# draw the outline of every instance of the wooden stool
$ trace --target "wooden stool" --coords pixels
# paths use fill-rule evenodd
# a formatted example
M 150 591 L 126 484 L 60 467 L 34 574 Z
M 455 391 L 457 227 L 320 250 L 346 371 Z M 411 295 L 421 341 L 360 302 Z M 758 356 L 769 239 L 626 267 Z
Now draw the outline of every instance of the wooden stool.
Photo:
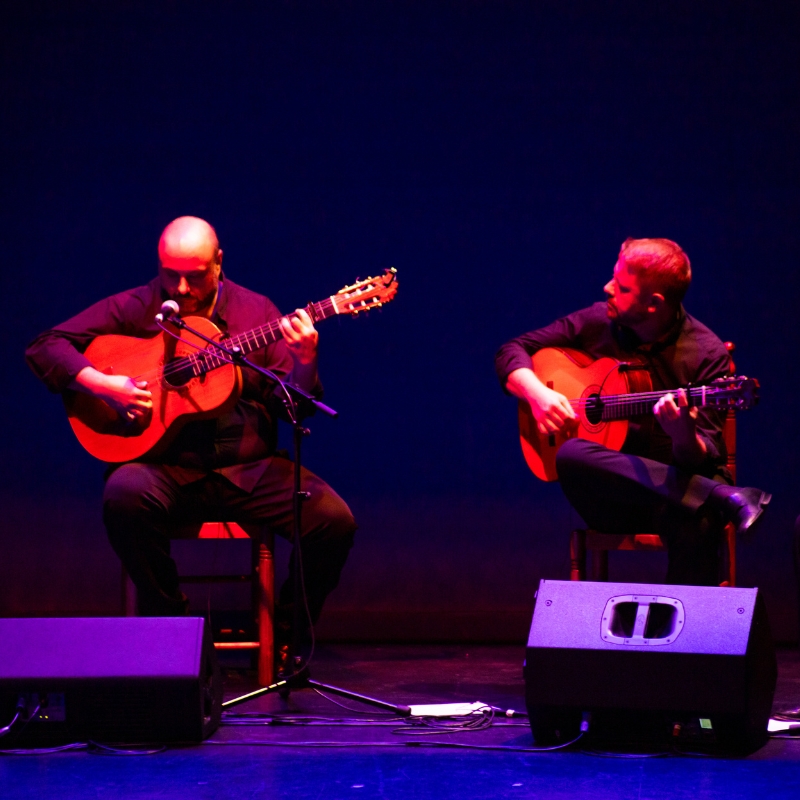
M 229 574 L 180 576 L 181 583 L 237 583 L 250 582 L 252 587 L 252 608 L 258 631 L 258 641 L 226 642 L 215 642 L 215 649 L 226 650 L 258 649 L 258 680 L 260 685 L 265 686 L 274 682 L 274 539 L 271 533 L 261 531 L 259 527 L 228 522 L 207 522 L 201 525 L 195 537 L 199 539 L 251 539 L 253 547 L 252 569 L 249 574 Z M 123 568 L 122 595 L 122 607 L 124 616 L 134 616 L 136 612 L 136 589 Z M 194 538 L 190 535 L 182 538 Z
M 608 551 L 662 551 L 667 549 L 659 536 L 655 534 L 609 534 L 590 529 L 586 530 L 578 529 L 572 532 L 570 542 L 570 580 L 577 581 L 587 580 L 587 555 L 591 554 L 591 565 L 588 571 L 590 581 L 608 581 Z M 736 587 L 736 544 L 735 527 L 729 523 L 725 529 L 725 544 L 724 549 L 726 554 L 725 569 L 726 577 L 720 585 Z

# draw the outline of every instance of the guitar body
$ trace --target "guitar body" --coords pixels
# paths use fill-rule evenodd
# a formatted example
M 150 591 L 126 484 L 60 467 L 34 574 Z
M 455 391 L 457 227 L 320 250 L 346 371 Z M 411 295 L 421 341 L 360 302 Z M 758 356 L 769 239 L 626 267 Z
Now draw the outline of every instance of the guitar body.
M 103 401 L 81 392 L 65 392 L 64 401 L 71 426 L 80 442 L 89 453 L 103 461 L 117 463 L 156 455 L 166 447 L 188 418 L 200 419 L 218 416 L 235 405 L 241 392 L 242 380 L 240 368 L 227 363 L 198 377 L 188 372 L 170 371 L 169 365 L 177 359 L 206 350 L 207 344 L 189 332 L 175 329 L 178 340 L 164 332 L 151 339 L 112 335 L 98 336 L 87 348 L 85 355 L 96 369 L 109 375 L 121 375 L 147 381 L 153 402 L 152 412 L 139 420 L 127 421 Z M 217 341 L 222 333 L 209 319 L 198 317 L 186 317 L 186 323 Z
M 607 357 L 596 360 L 582 352 L 566 348 L 544 348 L 532 356 L 532 367 L 538 378 L 547 386 L 571 399 L 588 398 L 594 395 L 606 396 L 648 391 L 652 388 L 649 373 L 645 370 L 621 371 L 617 360 Z M 577 437 L 593 441 L 618 451 L 623 447 L 628 431 L 629 423 L 627 419 L 596 421 L 589 419 L 584 404 L 577 411 L 579 422 L 577 429 L 568 433 L 548 435 L 539 433 L 536 421 L 527 402 L 521 401 L 519 405 L 519 421 L 521 445 L 526 462 L 533 473 L 545 482 L 558 480 L 556 468 L 556 455 L 559 448 L 567 439 Z

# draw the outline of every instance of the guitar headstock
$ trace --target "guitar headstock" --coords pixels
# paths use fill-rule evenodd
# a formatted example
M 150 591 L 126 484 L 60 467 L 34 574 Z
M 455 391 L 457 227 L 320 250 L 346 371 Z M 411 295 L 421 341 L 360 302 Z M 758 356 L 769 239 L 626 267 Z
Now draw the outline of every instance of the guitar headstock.
M 377 277 L 370 277 L 343 288 L 331 298 L 337 315 L 347 313 L 355 316 L 363 312 L 380 307 L 394 299 L 398 289 L 398 284 L 395 268 L 390 268 L 385 270 L 383 274 Z
M 741 376 L 732 376 L 713 380 L 706 388 L 705 404 L 713 406 L 738 410 L 745 410 L 753 407 L 758 403 L 760 386 L 758 380 Z

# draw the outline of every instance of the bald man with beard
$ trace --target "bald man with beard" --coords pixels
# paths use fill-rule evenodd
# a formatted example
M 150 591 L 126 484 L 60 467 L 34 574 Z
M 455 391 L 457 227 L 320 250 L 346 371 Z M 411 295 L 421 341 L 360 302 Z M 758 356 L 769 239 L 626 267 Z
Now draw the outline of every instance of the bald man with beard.
M 232 409 L 213 419 L 187 422 L 156 460 L 130 462 L 110 468 L 104 491 L 103 517 L 110 541 L 138 590 L 138 613 L 149 616 L 186 615 L 189 603 L 179 587 L 176 565 L 170 554 L 170 540 L 176 526 L 213 519 L 266 524 L 273 532 L 288 539 L 292 532 L 293 464 L 276 453 L 278 401 L 272 396 L 272 383 L 253 370 L 244 369 L 242 395 Z M 153 409 L 148 383 L 127 376 L 107 375 L 95 369 L 82 354 L 95 337 L 112 333 L 149 339 L 159 333 L 155 318 L 165 300 L 176 301 L 181 315 L 206 317 L 233 336 L 278 319 L 283 339 L 251 354 L 251 360 L 318 397 L 322 392 L 317 370 L 318 333 L 304 309 L 284 317 L 269 299 L 237 285 L 222 273 L 223 254 L 213 227 L 200 218 L 183 216 L 168 224 L 158 243 L 159 275 L 146 285 L 109 297 L 34 339 L 25 354 L 30 366 L 52 392 L 84 392 L 98 398 L 132 421 Z M 301 481 L 310 498 L 304 502 L 302 520 L 303 566 L 311 622 L 318 620 L 326 596 L 336 587 L 357 527 L 347 504 L 323 481 L 305 469 Z M 276 649 L 279 672 L 289 667 L 296 593 L 291 574 L 280 590 L 276 606 Z

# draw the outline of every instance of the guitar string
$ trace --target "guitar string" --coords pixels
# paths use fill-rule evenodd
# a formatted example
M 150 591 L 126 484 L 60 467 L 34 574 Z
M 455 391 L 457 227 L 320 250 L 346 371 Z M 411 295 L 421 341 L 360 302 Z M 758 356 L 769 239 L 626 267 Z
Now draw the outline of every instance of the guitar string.
M 214 369 L 225 363 L 234 363 L 223 358 L 219 353 L 209 350 L 210 345 L 197 345 L 181 338 L 181 341 L 197 349 L 200 353 L 194 353 L 177 358 L 165 365 L 152 369 L 131 378 L 136 381 L 148 380 L 148 382 L 178 373 L 187 368 L 198 366 L 203 354 L 207 354 L 209 359 L 223 362 L 210 367 Z M 227 345 L 241 347 L 244 343 L 248 348 L 248 353 L 278 341 L 279 325 L 280 320 L 273 320 L 261 326 L 226 340 Z M 331 297 L 317 303 L 313 303 L 306 307 L 307 312 L 311 307 L 318 320 L 326 319 L 330 315 L 329 311 L 335 311 L 335 304 Z M 251 337 L 255 346 L 250 349 Z M 259 343 L 259 338 L 264 339 L 264 344 Z M 272 337 L 267 339 L 266 332 Z M 118 366 L 125 362 L 118 362 Z
M 602 401 L 603 406 L 623 405 L 632 402 L 657 400 L 673 392 L 680 391 L 677 389 L 648 392 L 613 395 L 602 395 L 586 398 L 577 398 L 568 400 L 576 408 L 596 402 L 598 396 Z M 690 387 L 688 391 L 693 398 L 702 397 L 704 389 L 707 394 L 718 396 L 729 392 L 735 394 L 736 390 L 709 385 L 700 387 Z
M 178 336 L 177 338 L 183 343 L 196 348 L 199 352 L 181 356 L 169 362 L 164 366 L 153 369 L 133 378 L 138 381 L 158 379 L 181 372 L 187 368 L 192 369 L 199 365 L 201 355 L 206 355 L 210 361 L 218 360 L 223 363 L 212 365 L 211 369 L 217 368 L 224 363 L 232 363 L 223 359 L 220 353 L 209 350 L 210 345 L 205 343 L 196 344 Z M 235 347 L 239 347 L 243 344 L 248 344 L 248 352 L 252 352 L 249 347 L 249 342 L 244 334 L 226 340 L 226 344 Z M 259 332 L 265 343 L 252 349 L 259 349 L 277 341 L 275 337 L 267 341 L 263 329 L 271 326 L 264 326 L 249 333 Z M 270 335 L 276 332 L 270 329 Z M 197 377 L 194 373 L 191 377 Z
M 602 418 L 620 418 L 618 411 L 622 411 L 627 414 L 634 410 L 644 412 L 651 403 L 660 399 L 670 393 L 670 389 L 666 391 L 630 393 L 621 395 L 602 395 L 606 381 L 617 369 L 621 369 L 621 363 L 615 363 L 603 378 L 597 391 L 591 397 L 569 400 L 572 407 L 582 410 L 592 404 L 596 409 L 598 405 L 598 397 L 603 399 L 599 404 Z M 689 398 L 700 397 L 704 400 L 705 387 L 689 387 Z M 638 406 L 645 406 L 640 410 Z
M 178 358 L 161 367 L 156 368 L 133 378 L 138 381 L 160 378 L 177 373 L 188 367 L 192 368 L 199 365 L 201 355 L 206 354 L 212 361 L 211 370 L 222 365 L 213 363 L 213 359 L 220 359 L 224 363 L 229 363 L 205 346 L 200 346 L 191 344 L 201 352 Z M 230 338 L 226 343 L 235 346 L 247 345 L 248 352 L 268 346 L 278 340 L 279 324 L 280 320 L 273 320 L 264 325 Z M 311 317 L 317 320 L 325 320 L 334 313 L 339 313 L 334 297 L 329 297 L 317 303 L 311 303 L 303 310 L 312 311 Z M 346 300 L 347 312 L 361 313 L 381 304 L 382 300 L 376 296 L 364 298 L 359 296 L 364 293 L 359 291 L 355 302 L 349 297 L 340 299 Z M 252 337 L 254 346 L 251 350 L 248 336 Z M 258 342 L 259 337 L 265 340 L 264 345 Z M 353 308 L 358 303 L 362 303 L 361 308 Z M 271 339 L 267 340 L 266 331 L 270 334 Z M 368 299 L 375 302 L 368 303 Z M 205 362 L 202 366 L 208 366 Z
M 342 313 L 346 306 L 347 313 L 360 313 L 382 305 L 386 299 L 381 290 L 389 287 L 394 281 L 389 284 L 380 284 L 378 294 L 369 295 L 370 291 L 375 289 L 375 284 L 379 284 L 379 279 L 368 278 L 354 294 L 330 296 L 316 303 L 309 303 L 304 310 L 312 312 L 312 319 L 321 320 L 326 319 L 334 313 Z M 150 382 L 198 365 L 200 361 L 200 355 L 207 353 L 210 358 L 220 360 L 224 363 L 231 363 L 208 349 L 209 345 L 201 346 L 191 344 L 201 352 L 178 358 L 164 366 L 160 366 L 135 376 L 131 376 L 133 380 Z M 275 320 L 226 340 L 233 346 L 241 346 L 244 342 L 248 347 L 248 352 L 268 346 L 278 340 L 279 320 Z M 336 296 L 342 304 L 342 310 L 338 310 Z M 118 367 L 126 362 L 117 362 L 117 374 L 122 374 Z M 249 336 L 252 336 L 254 347 L 250 349 Z M 211 370 L 216 369 L 223 364 L 213 364 Z M 265 340 L 264 345 L 258 342 L 259 336 Z M 265 335 L 266 331 L 271 335 L 271 341 Z M 204 357 L 203 367 L 208 366 Z
M 663 390 L 659 391 L 616 395 L 599 396 L 601 401 L 600 405 L 603 409 L 616 410 L 622 410 L 632 405 L 648 404 L 656 402 L 663 397 L 678 390 Z M 710 386 L 690 387 L 688 391 L 691 398 L 703 398 L 704 389 L 706 396 L 711 395 L 716 398 L 730 394 L 737 394 L 736 390 Z M 597 395 L 596 397 L 569 399 L 570 403 L 573 408 L 580 410 L 597 403 Z

